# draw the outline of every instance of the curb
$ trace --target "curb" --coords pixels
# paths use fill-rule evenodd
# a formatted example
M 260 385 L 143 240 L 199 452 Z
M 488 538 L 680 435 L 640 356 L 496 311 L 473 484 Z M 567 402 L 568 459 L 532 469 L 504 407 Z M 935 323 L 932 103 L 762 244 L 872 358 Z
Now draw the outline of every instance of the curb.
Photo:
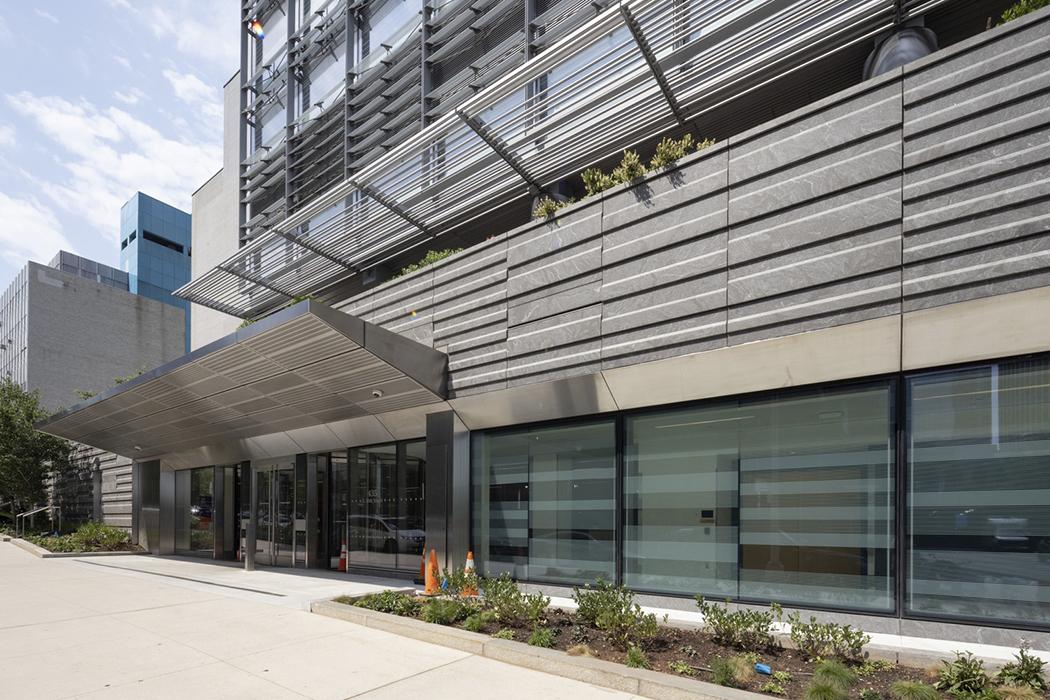
M 495 639 L 486 635 L 328 601 L 311 604 L 313 613 L 451 648 L 495 660 L 656 700 L 770 700 L 767 696 L 650 670 L 629 668 L 609 661 L 592 658 L 570 656 L 559 650 L 534 647 L 515 641 Z
M 93 552 L 52 552 L 30 542 L 19 538 L 13 538 L 9 541 L 15 545 L 39 558 L 47 559 L 54 558 L 107 557 L 112 556 L 145 555 L 151 554 L 147 551 L 140 550 L 136 551 L 115 551 Z

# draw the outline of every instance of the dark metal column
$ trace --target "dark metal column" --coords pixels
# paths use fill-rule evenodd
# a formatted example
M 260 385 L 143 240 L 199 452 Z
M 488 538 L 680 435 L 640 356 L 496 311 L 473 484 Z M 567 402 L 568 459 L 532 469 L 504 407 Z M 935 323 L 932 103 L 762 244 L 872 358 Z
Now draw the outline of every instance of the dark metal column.
M 318 455 L 305 456 L 306 460 L 306 511 L 305 515 L 306 535 L 306 543 L 305 562 L 306 568 L 323 568 L 323 558 L 318 556 L 320 534 L 319 530 L 320 516 L 318 512 Z
M 425 494 L 426 547 L 437 550 L 440 567 L 462 568 L 470 543 L 469 433 L 454 411 L 427 414 L 426 420 L 426 443 Z
M 213 559 L 220 560 L 224 559 L 227 542 L 225 525 L 228 517 L 225 507 L 225 469 L 216 465 L 212 469 L 213 473 L 212 506 L 212 517 L 214 537 L 213 542 Z
M 176 504 L 175 491 L 176 473 L 169 469 L 159 469 L 159 534 L 159 554 L 175 554 L 175 520 L 176 516 L 175 509 Z
M 160 554 L 159 542 L 160 470 L 159 460 L 133 464 L 133 483 L 132 538 L 135 543 L 154 554 Z

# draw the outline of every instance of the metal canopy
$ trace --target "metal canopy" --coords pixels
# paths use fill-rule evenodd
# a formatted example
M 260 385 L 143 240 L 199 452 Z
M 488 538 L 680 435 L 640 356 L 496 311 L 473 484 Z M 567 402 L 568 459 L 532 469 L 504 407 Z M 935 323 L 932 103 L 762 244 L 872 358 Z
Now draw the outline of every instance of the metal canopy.
M 859 42 L 865 41 L 950 0 L 685 0 L 620 0 L 549 45 L 540 55 L 507 72 L 472 97 L 266 231 L 227 260 L 175 291 L 175 296 L 240 317 L 256 317 L 284 303 L 286 294 L 314 294 L 361 270 L 394 257 L 425 241 L 522 198 L 532 187 L 541 189 L 621 151 Z
M 235 440 L 438 403 L 447 397 L 447 355 L 345 313 L 341 313 L 308 299 L 60 413 L 37 425 L 42 431 L 139 460 L 150 459 L 216 442 Z

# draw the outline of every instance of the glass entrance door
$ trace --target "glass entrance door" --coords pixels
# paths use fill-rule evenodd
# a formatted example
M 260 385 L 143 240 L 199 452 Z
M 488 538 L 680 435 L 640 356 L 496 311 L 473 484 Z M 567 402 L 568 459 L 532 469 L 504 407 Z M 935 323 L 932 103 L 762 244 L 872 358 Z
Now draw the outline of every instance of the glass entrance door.
M 297 552 L 297 544 L 305 543 L 305 518 L 296 518 L 296 487 L 295 468 L 284 465 L 256 466 L 257 509 L 256 514 L 256 560 L 260 565 L 281 566 L 303 565 L 304 552 Z

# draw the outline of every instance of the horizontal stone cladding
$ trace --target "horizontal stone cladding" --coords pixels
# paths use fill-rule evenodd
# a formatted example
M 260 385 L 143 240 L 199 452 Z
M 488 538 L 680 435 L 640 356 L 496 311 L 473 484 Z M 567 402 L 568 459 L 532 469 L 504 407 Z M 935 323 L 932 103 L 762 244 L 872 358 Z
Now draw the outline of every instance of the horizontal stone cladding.
M 1002 29 L 1015 27 L 1007 36 L 991 31 L 968 40 L 966 50 L 937 54 L 906 68 L 904 78 L 903 292 L 905 311 L 1050 284 L 1050 34 L 1050 25 L 1045 12 L 1006 24 Z
M 1050 48 L 1050 11 L 1043 11 L 994 29 L 914 63 L 858 85 L 686 157 L 677 166 L 570 206 L 550 219 L 533 222 L 343 303 L 341 309 L 449 353 L 451 395 L 456 396 L 593 373 L 626 365 L 877 318 L 966 299 L 1050 284 L 1050 96 L 1050 79 L 1044 69 Z

